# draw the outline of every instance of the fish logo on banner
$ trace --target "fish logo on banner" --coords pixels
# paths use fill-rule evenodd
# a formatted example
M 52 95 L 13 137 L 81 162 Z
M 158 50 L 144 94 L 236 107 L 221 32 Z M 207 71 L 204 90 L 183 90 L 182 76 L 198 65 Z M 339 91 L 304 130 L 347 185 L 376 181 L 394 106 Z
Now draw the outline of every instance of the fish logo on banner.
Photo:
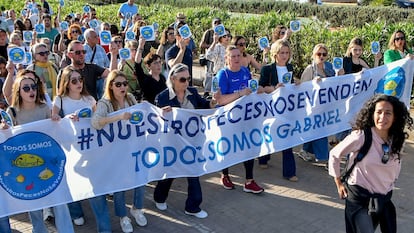
M 26 132 L 10 138 L 1 144 L 2 151 L 0 158 L 0 164 L 3 164 L 0 168 L 0 186 L 8 193 L 15 198 L 25 200 L 33 200 L 41 198 L 51 193 L 58 187 L 64 176 L 64 168 L 66 161 L 66 157 L 64 152 L 58 143 L 51 137 L 45 134 L 38 132 Z
M 387 73 L 378 83 L 375 93 L 381 93 L 399 98 L 403 95 L 404 87 L 406 82 L 405 73 L 404 69 L 401 67 L 396 67 Z

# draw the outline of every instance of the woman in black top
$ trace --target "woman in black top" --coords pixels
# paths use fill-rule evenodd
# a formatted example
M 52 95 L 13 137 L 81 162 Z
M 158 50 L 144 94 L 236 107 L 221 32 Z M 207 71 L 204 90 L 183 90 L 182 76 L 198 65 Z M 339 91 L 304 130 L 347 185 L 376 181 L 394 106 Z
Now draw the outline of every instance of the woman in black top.
M 148 73 L 145 73 L 142 64 L 142 55 L 144 50 L 145 40 L 144 38 L 140 37 L 139 41 L 138 50 L 135 57 L 135 67 L 136 75 L 138 79 L 141 90 L 143 94 L 143 99 L 153 104 L 154 104 L 155 96 L 162 91 L 167 88 L 166 84 L 166 80 L 162 73 L 162 62 L 160 56 L 151 52 L 144 58 L 144 63 L 148 69 Z

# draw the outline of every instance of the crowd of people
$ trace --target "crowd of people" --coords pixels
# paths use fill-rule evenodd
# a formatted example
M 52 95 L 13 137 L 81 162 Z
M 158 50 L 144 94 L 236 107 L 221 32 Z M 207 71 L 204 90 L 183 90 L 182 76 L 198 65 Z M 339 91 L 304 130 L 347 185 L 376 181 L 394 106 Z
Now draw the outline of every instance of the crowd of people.
M 8 112 L 15 126 L 47 118 L 56 121 L 68 115 L 76 123 L 79 117 L 75 113 L 80 107 L 90 108 L 93 113 L 91 123 L 94 128 L 100 129 L 113 122 L 130 118 L 132 114 L 128 112 L 107 116 L 112 112 L 146 101 L 155 105 L 168 112 L 173 107 L 189 109 L 212 108 L 223 106 L 252 93 L 247 82 L 253 78 L 249 68 L 253 67 L 260 72 L 258 94 L 271 93 L 289 83 L 299 84 L 312 79 L 317 82 L 325 78 L 346 74 L 361 72 L 372 67 L 362 58 L 363 42 L 359 37 L 352 38 L 343 60 L 343 68 L 335 71 L 329 60 L 329 50 L 323 43 L 315 45 L 310 64 L 301 75 L 293 74 L 292 53 L 289 41 L 293 31 L 281 24 L 274 28 L 270 47 L 263 49 L 263 58 L 260 62 L 246 52 L 247 40 L 241 35 L 233 36 L 227 27 L 222 35 L 214 31 L 216 26 L 226 24 L 219 18 L 212 18 L 212 27 L 205 32 L 198 47 L 207 60 L 205 68 L 204 91 L 201 96 L 192 84 L 194 56 L 198 49 L 193 39 L 180 34 L 180 28 L 186 26 L 186 16 L 179 12 L 169 25 L 159 33 L 155 32 L 155 40 L 147 41 L 140 33 L 140 28 L 147 25 L 133 0 L 129 0 L 121 5 L 118 12 L 119 22 L 101 22 L 92 6 L 87 12 L 67 15 L 61 22 L 60 6 L 55 15 L 46 0 L 37 1 L 32 0 L 25 3 L 24 15 L 17 17 L 15 9 L 6 9 L 0 22 L 0 108 Z M 400 153 L 402 146 L 404 125 L 412 126 L 412 120 L 406 110 L 396 98 L 378 95 L 368 103 L 361 112 L 353 130 L 339 133 L 331 143 L 326 137 L 305 143 L 298 156 L 306 161 L 324 163 L 335 180 L 340 198 L 348 198 L 346 214 L 347 232 L 373 232 L 378 224 L 387 224 L 393 233 L 395 220 L 384 220 L 378 214 L 372 218 L 372 225 L 364 222 L 367 217 L 359 208 L 366 208 L 367 196 L 379 194 L 389 201 L 394 179 L 398 174 Z M 384 142 L 390 149 L 391 161 L 380 169 L 385 170 L 390 169 L 388 180 L 378 179 L 378 171 L 373 171 L 374 175 L 362 174 L 364 170 L 370 171 L 378 166 L 378 162 L 371 167 L 372 159 L 357 164 L 347 183 L 339 181 L 338 163 L 340 157 L 349 154 L 354 157 L 361 145 L 362 130 L 371 127 L 375 138 L 371 157 L 382 155 Z M 74 232 L 73 224 L 81 226 L 85 221 L 81 201 L 29 212 L 34 233 L 48 232 L 43 221 L 51 217 L 56 219 L 55 224 L 59 232 Z M 407 45 L 405 32 L 398 30 L 391 35 L 388 47 L 384 54 L 376 53 L 373 67 L 378 66 L 382 55 L 385 64 L 407 57 L 413 58 L 412 51 Z M 202 185 L 197 177 L 187 177 L 188 188 L 184 214 L 205 219 L 209 214 L 200 207 L 202 200 Z M 97 232 L 112 232 L 106 194 L 88 199 L 95 217 Z M 126 209 L 125 191 L 113 193 L 115 212 L 123 232 L 133 232 L 133 224 Z M 139 226 L 148 225 L 143 209 L 145 186 L 134 188 L 133 203 L 129 212 Z M 156 207 L 162 211 L 168 208 L 166 201 L 173 179 L 165 179 L 157 182 L 153 197 Z M 283 178 L 293 182 L 298 182 L 293 148 L 283 150 Z M 242 190 L 248 193 L 259 194 L 265 191 L 254 179 L 253 174 L 255 159 L 244 162 L 246 180 Z M 33 55 L 31 62 L 15 64 L 9 56 L 8 49 L 22 47 Z M 222 170 L 221 183 L 224 189 L 235 189 L 227 168 Z M 8 216 L 0 219 L 0 232 L 11 233 Z M 259 158 L 259 168 L 267 169 L 271 154 Z M 99 36 L 101 31 L 108 31 L 111 35 L 111 43 L 103 43 Z M 118 51 L 124 48 L 130 49 L 130 59 L 122 59 Z M 394 219 L 392 204 L 388 203 L 383 214 Z M 32 26 L 40 24 L 44 25 L 44 33 L 37 32 Z M 26 40 L 23 34 L 27 31 L 33 31 L 33 38 Z M 2 120 L 1 128 L 6 129 L 10 127 Z M 135 38 L 127 38 L 128 32 L 134 32 Z M 329 154 L 330 147 L 340 143 L 336 148 Z M 213 86 L 213 79 L 217 79 L 218 89 Z M 98 27 L 92 27 L 91 21 L 99 23 Z M 359 197 L 359 192 L 363 193 L 364 197 Z M 347 189 L 353 191 L 352 197 Z

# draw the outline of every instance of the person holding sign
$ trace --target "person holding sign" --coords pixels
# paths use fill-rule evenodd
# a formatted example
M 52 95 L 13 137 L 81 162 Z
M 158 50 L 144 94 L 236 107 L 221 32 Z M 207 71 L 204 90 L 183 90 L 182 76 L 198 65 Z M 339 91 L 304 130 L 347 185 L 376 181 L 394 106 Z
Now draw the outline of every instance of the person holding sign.
M 256 70 L 260 70 L 262 66 L 261 64 L 256 61 L 254 57 L 246 52 L 247 45 L 246 38 L 242 36 L 236 36 L 232 39 L 231 43 L 232 45 L 237 46 L 237 47 L 240 51 L 242 54 L 241 61 L 240 59 L 241 64 L 249 70 L 250 70 L 250 65 L 254 67 Z M 263 52 L 263 57 L 266 57 L 266 53 L 268 52 L 268 49 L 264 49 Z
M 230 45 L 226 48 L 226 53 L 225 58 L 227 66 L 219 71 L 217 74 L 219 89 L 213 96 L 214 97 L 221 96 L 217 99 L 219 105 L 226 105 L 244 96 L 252 93 L 252 89 L 248 88 L 248 83 L 252 78 L 249 70 L 241 64 L 242 55 L 240 50 L 236 46 Z M 246 181 L 242 190 L 245 192 L 257 194 L 261 193 L 265 190 L 254 181 L 253 176 L 254 159 L 252 159 L 244 162 L 244 165 L 246 173 Z M 230 179 L 228 168 L 222 170 L 222 174 L 221 181 L 224 188 L 230 190 L 236 188 Z M 263 93 L 263 88 L 259 86 L 257 93 Z
M 136 54 L 134 58 L 135 60 L 135 67 L 136 75 L 138 79 L 141 89 L 143 93 L 143 99 L 155 105 L 155 97 L 161 92 L 167 88 L 166 83 L 166 79 L 162 72 L 162 60 L 160 56 L 152 52 L 150 52 L 143 60 L 142 54 L 145 42 L 145 39 L 141 37 L 138 43 L 138 46 Z M 142 64 L 142 60 L 149 71 L 145 74 Z
M 116 115 L 107 116 L 109 115 L 107 114 L 138 104 L 134 96 L 128 92 L 128 83 L 126 75 L 120 71 L 114 70 L 109 73 L 106 82 L 104 95 L 98 102 L 95 113 L 93 115 L 91 121 L 92 126 L 97 129 L 102 129 L 105 125 L 122 120 L 129 120 L 132 115 L 130 112 L 123 112 Z M 127 214 L 125 199 L 125 191 L 118 192 L 115 192 L 113 197 L 114 199 L 115 215 L 120 217 L 120 224 L 123 232 L 133 232 L 133 227 L 130 219 Z M 146 186 L 141 186 L 134 189 L 134 202 L 130 212 L 135 218 L 139 226 L 144 226 L 148 223 L 142 211 L 145 187 Z
M 161 108 L 164 112 L 168 112 L 172 111 L 172 107 L 178 107 L 188 109 L 202 109 L 215 107 L 216 103 L 215 99 L 208 101 L 200 96 L 196 88 L 188 86 L 191 78 L 188 67 L 185 64 L 179 63 L 172 67 L 169 73 L 169 76 L 166 83 L 168 88 L 163 91 L 156 96 L 155 101 L 156 105 Z M 205 218 L 208 216 L 207 212 L 201 209 L 200 205 L 202 201 L 202 192 L 199 177 L 187 177 L 188 187 L 187 198 L 185 206 L 185 214 L 199 218 Z M 171 185 L 175 178 L 169 178 L 167 179 L 158 181 L 158 182 L 154 190 L 154 200 L 158 209 L 165 210 L 168 208 L 166 201 Z
M 51 118 L 51 112 L 49 107 L 45 103 L 43 86 L 40 81 L 40 79 L 33 71 L 23 70 L 17 74 L 12 87 L 11 104 L 7 111 L 12 119 L 14 125 L 20 125 L 32 122 Z M 68 208 L 66 204 L 61 204 L 63 205 L 54 206 L 53 209 L 55 217 L 55 223 L 58 232 L 67 233 L 74 233 L 74 231 Z M 30 211 L 29 213 L 33 228 L 33 232 L 48 232 L 47 228 L 43 220 L 43 211 L 41 210 Z
M 273 43 L 280 39 L 289 40 L 290 36 L 291 36 L 292 32 L 291 30 L 282 25 L 277 25 L 274 29 L 272 33 L 272 41 Z
M 183 63 L 188 66 L 191 78 L 192 76 L 193 55 L 192 50 L 188 48 L 189 42 L 190 44 L 191 37 L 184 36 L 180 34 L 180 28 L 186 25 L 184 22 L 179 22 L 176 27 L 174 31 L 175 36 L 176 40 L 176 44 L 166 51 L 165 57 L 165 61 L 166 61 L 169 67 L 171 67 L 179 63 Z M 192 85 L 192 81 L 190 79 L 189 83 L 191 87 Z
M 343 66 L 345 74 L 356 73 L 362 71 L 365 67 L 365 69 L 369 69 L 370 68 L 366 61 L 362 58 L 361 57 L 363 53 L 363 42 L 360 38 L 356 37 L 350 41 L 350 42 L 348 47 L 344 58 L 343 59 Z M 379 61 L 382 57 L 382 56 L 381 52 L 377 51 L 379 52 L 375 54 L 374 67 L 376 67 L 379 65 Z
M 414 57 L 412 49 L 408 48 L 408 45 L 407 45 L 405 33 L 401 30 L 396 30 L 392 35 L 389 41 L 388 46 L 388 50 L 385 51 L 384 56 L 384 63 L 387 64 L 401 59 L 407 57 L 411 57 L 409 58 L 414 59 Z
M 291 55 L 291 51 L 289 42 L 287 40 L 279 39 L 272 44 L 270 51 L 273 63 L 268 65 L 263 66 L 260 73 L 259 85 L 263 87 L 266 93 L 271 93 L 277 89 L 277 88 L 282 87 L 286 84 L 294 83 L 294 80 L 292 76 L 293 66 L 289 62 Z M 283 159 L 283 177 L 288 180 L 294 182 L 298 181 L 298 177 L 296 175 L 296 166 L 292 148 L 290 148 L 282 151 Z M 270 155 L 266 155 L 259 158 L 259 166 L 263 168 L 267 168 L 267 163 L 270 158 Z
M 413 121 L 405 104 L 395 97 L 382 94 L 377 94 L 367 101 L 357 115 L 353 127 L 352 133 L 330 151 L 329 166 L 329 175 L 334 178 L 339 198 L 345 199 L 345 224 L 347 233 L 368 232 L 376 232 L 376 228 L 380 225 L 381 232 L 396 233 L 397 229 L 396 209 L 391 199 L 395 183 L 400 173 L 401 167 L 401 152 L 404 142 L 408 135 L 405 129 L 413 130 Z M 345 178 L 341 175 L 341 159 L 348 156 L 349 161 L 354 164 L 349 166 L 349 170 Z M 368 150 L 363 154 L 358 153 L 365 147 L 365 140 L 370 140 Z M 371 138 L 364 134 L 371 132 Z
M 355 36 L 350 42 L 345 55 L 343 59 L 343 66 L 345 74 L 348 74 L 360 72 L 364 69 L 368 69 L 370 68 L 366 61 L 361 57 L 363 53 L 363 43 L 361 39 Z M 334 139 L 329 143 L 332 146 L 336 145 L 340 141 L 344 139 L 350 132 L 350 130 L 347 130 L 336 134 Z M 382 58 L 382 54 L 378 51 L 379 52 L 375 54 L 374 67 L 377 67 L 381 58 Z
M 135 3 L 134 5 L 135 0 L 128 0 L 128 1 L 122 4 L 121 5 L 118 11 L 118 16 L 121 20 L 120 21 L 120 26 L 122 31 L 124 31 L 124 29 L 129 27 L 133 24 L 129 25 L 127 25 L 127 21 L 135 15 L 138 14 L 138 7 Z
M 225 60 L 226 48 L 229 44 L 232 37 L 229 30 L 225 29 L 226 33 L 224 35 L 220 36 L 216 33 L 215 32 L 213 38 L 213 42 L 209 48 L 207 49 L 206 56 L 207 59 L 213 63 L 211 65 L 212 67 L 211 73 L 212 77 L 215 77 L 219 70 L 225 67 Z M 206 82 L 205 87 L 205 91 L 210 93 L 212 81 L 210 78 L 209 83 Z
M 312 60 L 313 58 L 312 64 L 307 66 L 302 74 L 300 82 L 302 82 L 314 80 L 318 82 L 322 80 L 322 78 L 326 78 L 335 76 L 335 71 L 332 64 L 327 61 L 328 57 L 328 50 L 325 44 L 318 44 L 313 48 Z M 299 157 L 306 161 L 312 161 L 313 159 L 310 154 L 314 154 L 316 162 L 326 162 L 329 157 L 329 151 L 328 140 L 327 136 L 322 138 L 318 139 L 308 142 L 303 145 L 303 149 L 298 153 Z M 345 70 L 341 69 L 338 72 L 339 75 L 343 75 Z

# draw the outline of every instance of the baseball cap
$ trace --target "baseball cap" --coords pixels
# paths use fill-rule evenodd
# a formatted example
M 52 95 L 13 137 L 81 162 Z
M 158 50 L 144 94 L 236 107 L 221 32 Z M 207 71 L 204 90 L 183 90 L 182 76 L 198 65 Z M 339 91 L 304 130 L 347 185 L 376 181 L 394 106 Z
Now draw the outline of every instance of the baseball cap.
M 176 18 L 181 20 L 185 20 L 186 19 L 186 15 L 185 17 L 184 13 L 180 12 L 178 14 L 177 12 Z
M 4 32 L 7 33 L 7 31 L 3 28 L 0 27 L 0 32 Z

